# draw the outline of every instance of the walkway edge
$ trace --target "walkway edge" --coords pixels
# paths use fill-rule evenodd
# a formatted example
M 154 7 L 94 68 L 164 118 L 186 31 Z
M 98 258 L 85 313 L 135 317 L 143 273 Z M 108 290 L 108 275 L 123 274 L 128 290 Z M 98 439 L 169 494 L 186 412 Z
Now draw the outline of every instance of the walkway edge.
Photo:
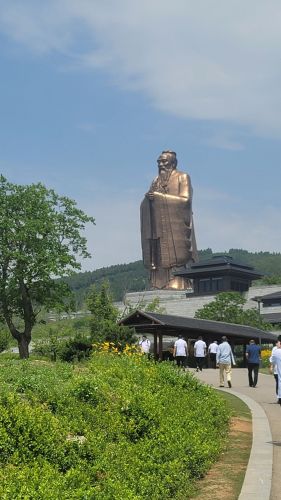
M 252 446 L 248 464 L 243 484 L 238 500 L 269 500 L 270 496 L 272 479 L 273 459 L 273 455 L 272 436 L 268 419 L 264 410 L 257 402 L 247 396 L 231 390 L 227 392 L 243 400 L 250 409 L 252 413 Z

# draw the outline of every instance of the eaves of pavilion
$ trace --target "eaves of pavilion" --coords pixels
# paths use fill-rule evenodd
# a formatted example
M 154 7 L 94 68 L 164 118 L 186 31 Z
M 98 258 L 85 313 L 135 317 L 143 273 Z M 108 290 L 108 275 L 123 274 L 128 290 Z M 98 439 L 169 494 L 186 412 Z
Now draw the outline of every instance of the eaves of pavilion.
M 186 340 L 195 339 L 201 335 L 208 345 L 215 340 L 220 341 L 222 336 L 226 336 L 232 346 L 239 345 L 246 346 L 250 339 L 254 339 L 261 344 L 274 344 L 277 339 L 277 334 L 248 326 L 222 322 L 185 317 L 148 312 L 137 310 L 122 320 L 118 323 L 127 326 L 134 327 L 138 334 L 152 334 L 154 337 L 154 353 L 155 357 L 159 356 L 160 361 L 162 359 L 163 343 L 163 336 L 168 336 L 177 337 L 180 333 Z

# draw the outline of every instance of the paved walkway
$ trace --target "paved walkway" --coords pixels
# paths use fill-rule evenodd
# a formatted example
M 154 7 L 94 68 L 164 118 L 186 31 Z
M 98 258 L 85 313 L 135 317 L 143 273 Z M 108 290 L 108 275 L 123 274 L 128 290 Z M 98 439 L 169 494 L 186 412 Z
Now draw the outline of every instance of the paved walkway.
M 232 389 L 225 388 L 221 390 L 228 391 L 244 400 L 251 410 L 253 422 L 253 442 L 251 454 L 242 490 L 240 495 L 239 500 L 281 500 L 281 492 L 281 407 L 276 402 L 274 377 L 269 375 L 259 374 L 258 384 L 256 388 L 249 388 L 248 381 L 247 369 L 238 368 L 232 370 Z M 201 380 L 217 388 L 219 384 L 219 371 L 212 369 L 206 369 L 201 372 L 195 374 Z

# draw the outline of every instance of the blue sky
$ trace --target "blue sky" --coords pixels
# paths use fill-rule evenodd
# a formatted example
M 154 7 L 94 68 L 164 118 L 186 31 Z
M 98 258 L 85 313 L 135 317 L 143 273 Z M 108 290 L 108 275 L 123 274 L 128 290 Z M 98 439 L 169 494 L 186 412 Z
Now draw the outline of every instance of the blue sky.
M 96 218 L 96 226 L 87 228 L 87 236 L 93 259 L 83 263 L 83 269 L 91 269 L 141 259 L 139 220 L 139 205 L 157 171 L 156 159 L 163 148 L 177 151 L 179 169 L 190 173 L 194 190 L 194 215 L 196 235 L 199 249 L 210 247 L 215 251 L 242 248 L 252 251 L 281 251 L 280 215 L 281 83 L 280 51 L 281 47 L 281 4 L 276 0 L 230 0 L 198 1 L 180 0 L 102 0 L 47 0 L 40 2 L 33 0 L 0 0 L 0 170 L 10 181 L 18 183 L 42 182 L 60 193 L 75 199 L 80 207 Z

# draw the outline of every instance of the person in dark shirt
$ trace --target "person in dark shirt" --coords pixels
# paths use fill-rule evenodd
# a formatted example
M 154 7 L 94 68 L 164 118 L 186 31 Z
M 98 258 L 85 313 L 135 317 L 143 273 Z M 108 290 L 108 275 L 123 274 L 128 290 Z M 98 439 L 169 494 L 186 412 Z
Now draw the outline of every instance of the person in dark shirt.
M 252 387 L 256 387 L 258 379 L 258 375 L 260 363 L 261 355 L 261 349 L 259 345 L 256 345 L 255 340 L 251 339 L 253 340 L 250 340 L 249 344 L 246 349 L 246 355 L 248 368 L 248 372 L 249 386 Z M 253 376 L 254 373 L 254 378 Z

